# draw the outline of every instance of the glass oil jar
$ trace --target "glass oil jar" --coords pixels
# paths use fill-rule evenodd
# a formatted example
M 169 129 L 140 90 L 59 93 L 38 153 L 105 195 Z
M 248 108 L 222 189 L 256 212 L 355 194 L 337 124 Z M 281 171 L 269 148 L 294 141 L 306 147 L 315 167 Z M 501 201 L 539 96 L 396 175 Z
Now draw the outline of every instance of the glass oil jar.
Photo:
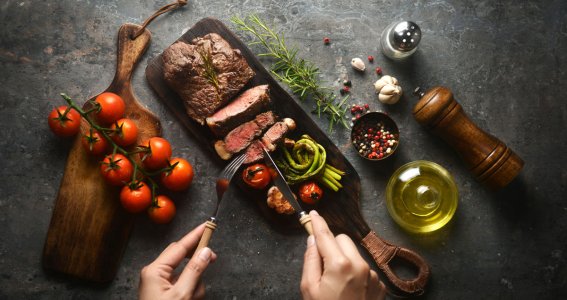
M 444 226 L 451 220 L 458 206 L 458 193 L 456 185 L 451 174 L 445 169 L 439 165 L 429 161 L 420 160 L 405 164 L 393 173 L 388 183 L 386 191 L 386 202 L 388 210 L 394 221 L 404 229 L 414 233 L 425 233 L 434 231 Z

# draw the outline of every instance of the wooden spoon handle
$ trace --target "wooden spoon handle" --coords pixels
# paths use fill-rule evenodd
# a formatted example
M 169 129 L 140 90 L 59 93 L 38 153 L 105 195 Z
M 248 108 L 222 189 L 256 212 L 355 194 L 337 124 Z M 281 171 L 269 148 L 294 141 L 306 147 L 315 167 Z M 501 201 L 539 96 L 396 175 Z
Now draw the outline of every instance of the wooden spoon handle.
M 429 267 L 422 257 L 410 250 L 393 245 L 382 239 L 373 231 L 370 231 L 367 236 L 362 239 L 361 243 L 370 253 L 378 266 L 392 284 L 401 291 L 410 295 L 422 295 L 427 284 L 430 272 Z M 415 267 L 418 271 L 417 277 L 413 279 L 407 280 L 402 279 L 394 273 L 389 264 L 396 257 L 403 260 Z
M 208 245 L 213 233 L 217 226 L 216 223 L 207 220 L 205 230 L 202 236 L 195 252 L 196 253 Z
M 313 227 L 311 222 L 311 218 L 309 215 L 305 214 L 299 220 L 301 225 L 305 228 L 309 235 L 313 235 Z
M 145 28 L 142 34 L 135 39 L 132 38 L 134 34 L 142 27 L 134 24 L 125 24 L 120 27 L 118 35 L 118 47 L 116 71 L 111 87 L 118 87 L 126 85 L 129 85 L 133 70 L 136 64 L 145 52 L 151 40 L 151 32 Z

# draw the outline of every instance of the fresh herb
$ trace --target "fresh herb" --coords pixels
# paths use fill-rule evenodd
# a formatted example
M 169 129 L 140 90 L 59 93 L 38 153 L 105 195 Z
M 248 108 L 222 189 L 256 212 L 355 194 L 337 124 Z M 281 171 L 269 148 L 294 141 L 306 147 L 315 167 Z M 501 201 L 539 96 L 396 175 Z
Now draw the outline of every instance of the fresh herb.
M 213 64 L 211 55 L 207 50 L 203 49 L 202 51 L 198 51 L 203 61 L 204 67 L 204 74 L 207 80 L 214 86 L 217 91 L 219 90 L 219 84 L 216 70 L 215 69 Z
M 322 87 L 317 79 L 319 73 L 318 69 L 311 63 L 297 56 L 298 49 L 294 48 L 289 48 L 285 43 L 284 35 L 276 33 L 271 29 L 256 15 L 252 15 L 245 18 L 234 17 L 230 20 L 236 25 L 239 30 L 252 34 L 256 38 L 250 45 L 261 45 L 265 49 L 265 53 L 257 54 L 260 56 L 275 58 L 275 62 L 272 67 L 271 71 L 274 76 L 289 86 L 293 92 L 299 96 L 302 101 L 310 97 L 316 102 L 316 107 L 314 111 L 320 118 L 323 113 L 329 120 L 329 132 L 333 131 L 333 126 L 338 123 L 342 124 L 345 128 L 349 128 L 346 118 L 346 112 L 349 106 L 345 106 L 348 96 L 339 101 L 334 93 L 327 87 Z

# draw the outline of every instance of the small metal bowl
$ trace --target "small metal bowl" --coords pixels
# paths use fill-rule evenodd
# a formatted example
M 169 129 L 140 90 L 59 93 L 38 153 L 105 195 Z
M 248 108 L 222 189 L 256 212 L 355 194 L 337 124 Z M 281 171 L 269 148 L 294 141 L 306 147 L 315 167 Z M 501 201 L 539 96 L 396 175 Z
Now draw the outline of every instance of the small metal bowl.
M 399 144 L 399 130 L 394 120 L 385 113 L 381 112 L 368 112 L 355 120 L 351 131 L 351 143 L 359 155 L 361 157 L 367 160 L 374 161 L 381 161 L 393 155 Z M 384 146 L 382 138 L 385 132 L 391 136 L 388 140 L 393 140 L 393 143 L 387 142 Z M 380 157 L 380 147 L 382 147 L 382 156 Z M 372 146 L 374 141 L 374 149 Z M 379 134 L 376 132 L 382 132 Z M 377 155 L 372 154 L 373 152 Z

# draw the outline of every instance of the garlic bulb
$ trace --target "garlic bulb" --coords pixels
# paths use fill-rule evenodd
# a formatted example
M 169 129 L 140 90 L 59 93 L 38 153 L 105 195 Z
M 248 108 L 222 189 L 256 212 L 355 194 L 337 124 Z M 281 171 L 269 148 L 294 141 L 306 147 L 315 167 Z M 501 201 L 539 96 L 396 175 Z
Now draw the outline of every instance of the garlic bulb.
M 403 92 L 401 86 L 398 85 L 398 80 L 395 78 L 388 75 L 385 75 L 375 82 L 374 86 L 380 102 L 387 104 L 393 104 L 397 103 Z
M 366 68 L 364 62 L 359 58 L 353 58 L 351 61 L 351 65 L 355 70 L 363 72 Z

